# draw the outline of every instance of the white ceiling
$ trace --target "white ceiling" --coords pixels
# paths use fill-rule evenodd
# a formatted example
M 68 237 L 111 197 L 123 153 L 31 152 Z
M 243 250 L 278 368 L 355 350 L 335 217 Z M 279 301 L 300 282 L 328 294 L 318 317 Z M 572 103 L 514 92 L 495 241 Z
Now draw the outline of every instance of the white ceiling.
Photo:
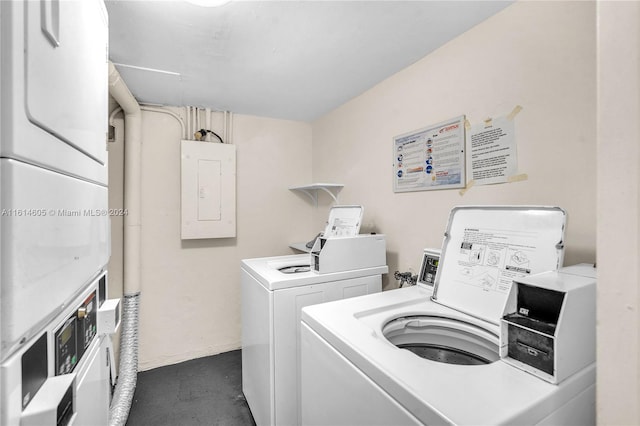
M 142 103 L 200 106 L 246 114 L 305 121 L 312 121 L 430 53 L 447 42 L 509 5 L 511 1 L 249 1 L 237 0 L 217 8 L 205 8 L 182 1 L 142 1 L 106 0 L 110 23 L 110 55 L 133 94 Z

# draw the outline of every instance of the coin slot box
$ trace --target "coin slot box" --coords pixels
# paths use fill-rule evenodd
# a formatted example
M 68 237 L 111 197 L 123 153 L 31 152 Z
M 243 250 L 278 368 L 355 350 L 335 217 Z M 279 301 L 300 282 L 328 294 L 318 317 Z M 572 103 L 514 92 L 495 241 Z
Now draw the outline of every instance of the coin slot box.
M 120 299 L 106 299 L 99 309 L 98 334 L 115 334 L 118 330 L 121 322 L 121 312 Z
M 564 293 L 518 283 L 517 300 L 517 311 L 504 317 L 508 329 L 508 356 L 553 376 L 554 364 L 554 343 L 556 327 L 564 298 Z
M 20 423 L 21 426 L 35 426 L 50 425 L 65 426 L 72 425 L 76 416 L 75 397 L 75 374 L 66 374 L 61 376 L 50 377 L 44 384 L 41 389 L 27 407 L 22 413 Z
M 590 265 L 577 265 L 581 267 L 571 267 L 521 278 L 513 282 L 501 324 L 501 358 L 506 362 L 551 383 L 556 384 L 583 368 L 595 362 L 595 268 Z

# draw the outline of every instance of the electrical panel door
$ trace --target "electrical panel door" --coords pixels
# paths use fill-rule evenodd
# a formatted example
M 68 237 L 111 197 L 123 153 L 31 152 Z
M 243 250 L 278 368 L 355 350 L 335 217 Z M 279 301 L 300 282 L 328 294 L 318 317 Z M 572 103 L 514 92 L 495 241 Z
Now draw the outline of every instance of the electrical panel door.
M 183 140 L 181 145 L 182 155 L 182 193 L 181 197 L 182 205 L 182 239 L 194 239 L 235 237 L 236 233 L 235 195 L 236 185 L 235 164 L 236 150 L 234 145 L 208 142 Z

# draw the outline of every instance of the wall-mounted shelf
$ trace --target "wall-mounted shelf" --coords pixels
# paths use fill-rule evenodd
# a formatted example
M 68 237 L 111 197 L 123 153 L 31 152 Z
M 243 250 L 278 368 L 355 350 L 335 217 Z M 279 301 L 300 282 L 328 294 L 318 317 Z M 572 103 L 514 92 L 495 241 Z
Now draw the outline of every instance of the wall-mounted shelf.
M 317 183 L 313 184 L 307 185 L 302 186 L 290 187 L 289 190 L 301 191 L 308 195 L 313 201 L 316 207 L 318 203 L 318 191 L 320 190 L 324 191 L 329 194 L 336 203 L 338 202 L 338 194 L 344 186 L 343 184 Z

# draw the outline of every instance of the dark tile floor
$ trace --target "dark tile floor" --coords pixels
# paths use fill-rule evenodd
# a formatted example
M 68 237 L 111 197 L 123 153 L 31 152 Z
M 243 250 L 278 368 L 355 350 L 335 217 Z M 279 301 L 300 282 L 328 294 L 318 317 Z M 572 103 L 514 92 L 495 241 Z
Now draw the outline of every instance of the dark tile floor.
M 241 351 L 237 350 L 217 355 L 196 359 L 139 373 L 134 398 L 127 423 L 128 426 L 149 425 L 193 426 L 197 425 L 220 426 L 256 426 L 242 392 L 241 365 Z

